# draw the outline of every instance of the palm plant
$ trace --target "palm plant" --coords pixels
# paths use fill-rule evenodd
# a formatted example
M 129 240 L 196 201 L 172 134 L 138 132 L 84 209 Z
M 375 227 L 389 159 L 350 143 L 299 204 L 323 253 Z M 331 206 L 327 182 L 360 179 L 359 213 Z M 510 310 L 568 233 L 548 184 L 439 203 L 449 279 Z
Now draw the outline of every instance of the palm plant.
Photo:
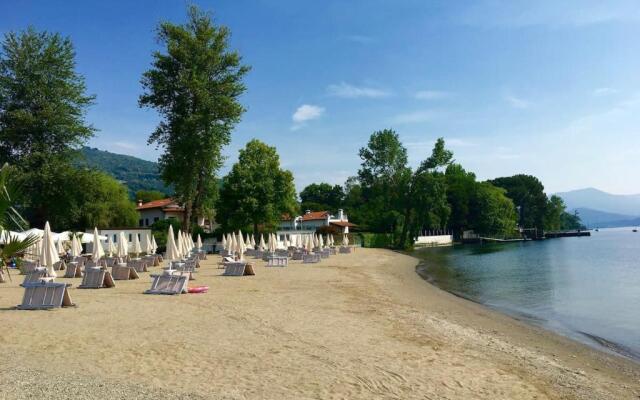
M 12 198 L 16 191 L 10 179 L 11 168 L 8 164 L 4 164 L 0 169 L 0 240 L 3 245 L 0 249 L 0 282 L 3 282 L 3 269 L 5 269 L 10 280 L 11 278 L 9 271 L 8 264 L 15 255 L 23 252 L 33 245 L 39 240 L 38 236 L 33 234 L 21 239 L 17 235 L 9 233 L 12 230 L 23 231 L 28 225 L 26 221 L 12 205 Z

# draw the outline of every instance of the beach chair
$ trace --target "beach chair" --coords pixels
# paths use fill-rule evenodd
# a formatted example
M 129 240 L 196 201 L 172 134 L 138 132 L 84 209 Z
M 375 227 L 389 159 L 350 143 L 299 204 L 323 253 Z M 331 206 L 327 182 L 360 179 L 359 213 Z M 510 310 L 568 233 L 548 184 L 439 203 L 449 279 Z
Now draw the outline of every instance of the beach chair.
M 225 257 L 231 256 L 232 255 L 230 251 L 223 249 L 219 251 L 220 256 L 224 258 Z
M 160 266 L 160 262 L 158 257 L 155 255 L 147 255 L 142 258 L 147 263 L 147 267 L 155 267 Z
M 302 260 L 303 258 L 304 253 L 302 251 L 298 250 L 297 250 L 293 252 L 292 256 L 292 260 Z
M 108 270 L 102 268 L 96 267 L 98 268 L 92 268 L 86 269 L 83 278 L 81 285 L 78 286 L 78 288 L 83 289 L 89 289 L 110 288 L 115 287 L 115 283 L 113 278 L 111 274 Z
M 303 263 L 304 264 L 315 263 L 319 263 L 321 259 L 319 254 L 311 253 L 313 254 L 304 254 L 302 259 Z
M 43 279 L 47 279 L 47 272 L 46 268 L 42 267 L 36 267 L 35 270 L 25 275 L 24 281 L 21 285 L 21 286 L 26 287 L 25 285 L 42 281 Z M 50 280 L 54 278 L 50 278 L 49 280 Z
M 57 261 L 59 262 L 54 263 L 53 267 L 55 271 L 56 270 L 64 270 L 66 269 L 66 265 L 64 261 L 62 260 Z
M 277 256 L 270 256 L 268 260 L 266 266 L 269 267 L 284 267 L 288 266 L 288 259 L 287 257 Z
M 324 248 L 326 249 L 322 249 L 320 253 L 320 257 L 323 259 L 326 259 L 330 257 L 330 249 L 328 248 Z
M 225 270 L 223 275 L 228 276 L 240 276 L 255 275 L 252 265 L 244 262 L 235 262 L 231 263 L 227 263 L 225 266 Z
M 137 272 L 148 272 L 147 264 L 147 260 L 141 259 L 137 259 L 139 260 L 132 260 L 127 263 L 127 266 L 133 268 Z
M 36 269 L 39 265 L 39 263 L 31 261 L 23 260 L 21 266 L 20 265 L 20 270 L 22 274 L 28 274 L 35 271 Z
M 111 267 L 119 262 L 117 257 L 108 257 L 103 259 L 106 267 Z
M 254 257 L 257 250 L 253 249 L 247 249 L 244 254 L 245 256 L 250 257 Z
M 264 252 L 260 250 L 255 250 L 254 253 L 253 258 L 256 259 L 262 259 Z
M 69 262 L 67 266 L 65 271 L 64 278 L 71 278 L 82 277 L 82 274 L 81 265 L 80 263 L 71 261 L 73 262 Z
M 135 268 L 127 266 L 126 264 L 117 264 L 112 267 L 112 276 L 114 280 L 128 280 L 139 279 L 139 276 Z
M 72 284 L 53 282 L 41 281 L 26 284 L 22 304 L 18 305 L 16 309 L 26 310 L 50 309 L 55 308 L 75 306 L 70 297 L 68 288 Z
M 339 249 L 339 253 L 342 254 L 350 254 L 352 252 L 352 248 L 350 247 L 345 246 L 341 246 Z
M 223 257 L 222 261 L 218 263 L 218 268 L 225 268 L 225 265 L 229 263 L 235 263 L 236 261 L 234 257 L 228 256 L 227 257 Z
M 150 290 L 143 292 L 146 294 L 160 294 L 173 295 L 187 292 L 188 275 L 166 271 L 162 274 L 155 274 L 149 275 L 153 278 Z
M 337 255 L 337 251 L 335 247 L 331 247 L 328 249 L 330 253 L 330 255 Z
M 274 256 L 273 255 L 272 253 L 267 252 L 263 252 L 262 257 L 262 261 L 268 261 L 270 257 Z
M 276 256 L 283 257 L 288 257 L 289 255 L 289 254 L 288 250 L 284 249 L 276 249 L 275 254 Z

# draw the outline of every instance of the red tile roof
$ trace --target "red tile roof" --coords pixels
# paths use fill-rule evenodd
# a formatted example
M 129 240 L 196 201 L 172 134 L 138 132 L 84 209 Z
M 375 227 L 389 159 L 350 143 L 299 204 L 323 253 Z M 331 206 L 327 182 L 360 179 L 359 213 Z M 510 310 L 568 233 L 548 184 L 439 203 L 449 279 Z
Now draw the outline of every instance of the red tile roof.
M 344 227 L 354 227 L 358 225 L 345 221 L 333 221 L 329 224 Z
M 172 198 L 168 198 L 166 199 L 156 200 L 148 202 L 138 206 L 137 210 L 149 209 L 158 208 L 164 208 L 174 204 L 174 200 Z
M 303 215 L 302 216 L 302 221 L 318 220 L 322 220 L 326 219 L 330 212 L 326 211 L 318 211 L 316 212 L 310 212 Z

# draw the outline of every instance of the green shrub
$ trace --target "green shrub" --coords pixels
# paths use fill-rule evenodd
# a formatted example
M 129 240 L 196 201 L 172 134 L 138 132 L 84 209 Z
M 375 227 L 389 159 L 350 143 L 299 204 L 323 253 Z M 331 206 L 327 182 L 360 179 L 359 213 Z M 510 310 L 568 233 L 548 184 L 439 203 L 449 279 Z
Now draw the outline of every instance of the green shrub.
M 359 233 L 361 244 L 362 242 L 362 247 L 375 248 L 391 248 L 393 242 L 391 234 L 379 233 Z

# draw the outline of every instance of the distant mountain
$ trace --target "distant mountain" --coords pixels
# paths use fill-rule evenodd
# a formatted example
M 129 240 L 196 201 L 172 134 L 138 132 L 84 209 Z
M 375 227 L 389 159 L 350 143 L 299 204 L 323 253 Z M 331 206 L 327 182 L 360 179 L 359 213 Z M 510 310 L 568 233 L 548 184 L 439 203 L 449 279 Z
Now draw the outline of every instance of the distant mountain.
M 636 195 L 617 195 L 608 193 L 592 188 L 588 188 L 556 194 L 563 198 L 568 209 L 578 209 L 583 208 L 600 211 L 607 213 L 619 214 L 623 216 L 630 216 L 635 217 L 640 216 L 640 194 Z
M 157 190 L 166 193 L 172 193 L 171 189 L 165 186 L 160 177 L 157 163 L 144 160 L 131 156 L 123 155 L 84 146 L 81 150 L 82 159 L 78 161 L 78 165 L 84 165 L 101 170 L 107 173 L 123 183 L 128 187 L 132 199 L 136 191 L 143 189 L 146 190 Z
M 605 228 L 610 227 L 633 226 L 640 225 L 640 217 L 636 217 L 627 215 L 611 213 L 587 208 L 579 208 L 570 211 L 577 211 L 583 224 L 590 228 Z

